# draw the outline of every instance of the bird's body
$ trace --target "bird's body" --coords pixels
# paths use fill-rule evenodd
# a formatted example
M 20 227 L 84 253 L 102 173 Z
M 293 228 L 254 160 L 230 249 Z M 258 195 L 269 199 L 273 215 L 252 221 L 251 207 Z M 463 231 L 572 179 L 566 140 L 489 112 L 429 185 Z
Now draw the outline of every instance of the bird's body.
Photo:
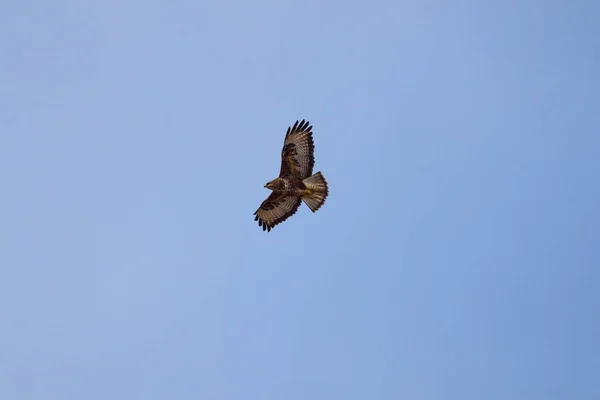
M 328 184 L 320 172 L 312 175 L 314 163 L 314 144 L 311 130 L 308 121 L 295 122 L 293 127 L 288 128 L 282 152 L 282 163 L 279 177 L 267 183 L 265 187 L 273 191 L 269 197 L 264 201 L 255 213 L 255 219 L 263 229 L 269 231 L 276 225 L 284 221 L 296 212 L 302 200 L 314 213 L 323 205 L 328 194 Z
M 301 180 L 293 176 L 288 176 L 286 177 L 279 177 L 270 182 L 265 186 L 271 190 L 288 194 L 296 194 L 300 189 L 305 187 Z

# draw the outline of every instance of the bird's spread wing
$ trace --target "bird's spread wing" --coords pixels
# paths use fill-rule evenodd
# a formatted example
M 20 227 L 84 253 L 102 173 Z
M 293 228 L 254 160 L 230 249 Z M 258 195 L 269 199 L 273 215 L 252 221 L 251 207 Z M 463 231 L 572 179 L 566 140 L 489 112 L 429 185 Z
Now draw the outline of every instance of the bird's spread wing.
M 313 126 L 309 126 L 309 121 L 302 120 L 301 122 L 296 121 L 293 127 L 288 127 L 282 152 L 282 162 L 280 176 L 285 176 L 291 174 L 300 179 L 304 179 L 312 175 L 314 164 L 314 144 L 311 130 Z
M 301 203 L 301 198 L 297 196 L 289 196 L 276 192 L 272 192 L 268 198 L 264 201 L 254 214 L 256 216 L 254 221 L 258 221 L 259 226 L 263 226 L 263 232 L 265 229 L 269 231 L 275 226 L 294 214 L 298 209 Z

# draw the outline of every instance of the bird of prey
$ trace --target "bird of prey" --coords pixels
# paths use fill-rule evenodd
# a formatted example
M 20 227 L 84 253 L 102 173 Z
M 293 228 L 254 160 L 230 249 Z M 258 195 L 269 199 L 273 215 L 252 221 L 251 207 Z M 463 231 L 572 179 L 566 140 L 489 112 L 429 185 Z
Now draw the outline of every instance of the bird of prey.
M 302 120 L 301 122 L 297 121 L 292 127 L 288 127 L 282 151 L 282 162 L 279 177 L 265 184 L 264 186 L 273 191 L 254 213 L 255 219 L 264 230 L 269 231 L 274 227 L 296 213 L 302 200 L 314 213 L 323 205 L 328 194 L 328 184 L 320 171 L 313 175 L 314 159 L 314 145 L 311 128 L 308 121 Z

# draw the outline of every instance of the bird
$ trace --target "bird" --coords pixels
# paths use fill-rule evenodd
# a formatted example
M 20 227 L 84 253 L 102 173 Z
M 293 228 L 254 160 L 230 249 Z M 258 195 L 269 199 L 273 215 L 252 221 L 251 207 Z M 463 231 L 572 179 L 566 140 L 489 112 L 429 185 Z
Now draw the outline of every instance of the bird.
M 322 207 L 329 193 L 328 184 L 320 170 L 313 175 L 314 161 L 314 145 L 312 127 L 309 122 L 304 120 L 296 121 L 292 128 L 288 126 L 281 155 L 282 160 L 279 177 L 266 183 L 264 187 L 273 191 L 262 203 L 255 213 L 255 219 L 264 231 L 270 232 L 272 228 L 281 223 L 296 213 L 302 201 L 306 204 L 313 213 Z

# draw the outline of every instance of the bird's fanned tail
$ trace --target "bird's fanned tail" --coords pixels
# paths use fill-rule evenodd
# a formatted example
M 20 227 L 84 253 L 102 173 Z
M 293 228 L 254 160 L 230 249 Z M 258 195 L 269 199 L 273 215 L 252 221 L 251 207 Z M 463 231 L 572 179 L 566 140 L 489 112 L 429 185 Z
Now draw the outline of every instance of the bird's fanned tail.
M 311 210 L 311 211 L 315 212 L 324 204 L 326 199 L 328 195 L 328 186 L 327 182 L 320 171 L 302 181 L 303 183 L 310 192 L 310 193 L 305 195 L 301 197 L 304 202 Z

